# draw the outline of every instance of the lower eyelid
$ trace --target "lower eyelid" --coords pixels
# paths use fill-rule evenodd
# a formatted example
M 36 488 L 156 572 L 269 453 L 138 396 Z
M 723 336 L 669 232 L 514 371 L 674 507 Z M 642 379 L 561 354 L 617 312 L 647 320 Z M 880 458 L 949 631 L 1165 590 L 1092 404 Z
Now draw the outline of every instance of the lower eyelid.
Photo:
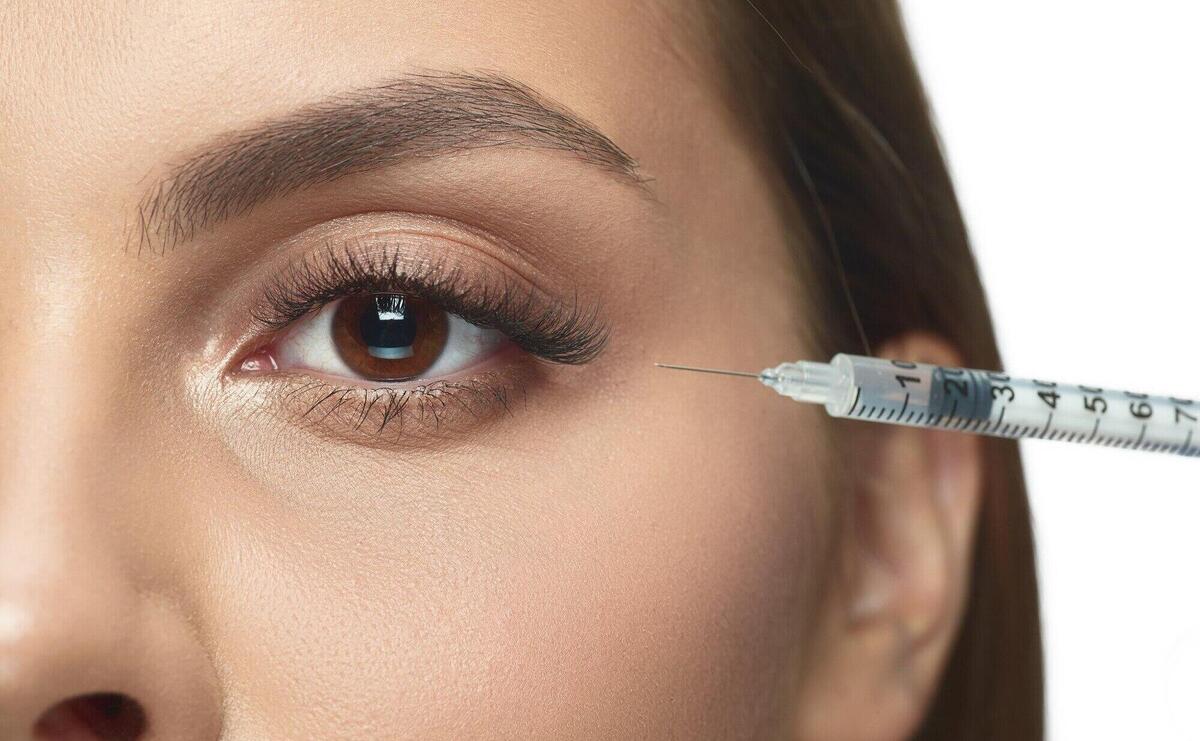
M 298 376 L 281 381 L 288 388 L 270 396 L 279 399 L 277 413 L 284 414 L 295 423 L 321 435 L 372 446 L 424 445 L 453 438 L 468 431 L 472 433 L 511 414 L 524 403 L 526 386 L 530 381 L 526 372 L 510 370 L 485 372 L 465 379 L 431 381 L 411 388 L 389 387 L 354 387 Z

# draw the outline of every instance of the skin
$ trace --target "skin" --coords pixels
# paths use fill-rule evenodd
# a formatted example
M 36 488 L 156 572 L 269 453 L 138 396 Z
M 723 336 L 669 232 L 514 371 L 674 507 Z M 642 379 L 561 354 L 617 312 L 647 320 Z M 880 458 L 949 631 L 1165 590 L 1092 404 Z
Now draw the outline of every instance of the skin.
M 739 131 L 679 9 L 639 2 L 486 3 L 194 4 L 166 7 L 136 3 L 1 6 L 0 91 L 0 547 L 0 738 L 91 738 L 72 698 L 96 692 L 124 693 L 145 711 L 147 738 L 902 738 L 920 721 L 961 617 L 981 463 L 969 438 L 905 430 L 855 432 L 846 439 L 871 462 L 835 477 L 833 431 L 820 408 L 786 402 L 751 383 L 656 370 L 654 360 L 751 369 L 815 354 L 806 332 L 805 276 L 796 275 L 767 174 Z M 488 362 L 526 369 L 510 410 L 450 424 L 444 432 L 371 440 L 345 427 L 303 419 L 268 376 L 236 373 L 264 285 L 331 234 L 350 238 L 381 231 L 412 235 L 410 250 L 513 271 L 557 298 L 578 293 L 597 306 L 611 336 L 602 354 L 582 366 L 547 365 L 516 352 Z M 588 121 L 636 160 L 647 187 L 634 187 L 562 153 L 527 146 L 472 150 L 348 176 L 267 202 L 167 250 L 128 249 L 146 186 L 216 136 L 417 70 L 499 70 Z M 915 359 L 954 359 L 937 337 L 903 336 L 879 351 Z

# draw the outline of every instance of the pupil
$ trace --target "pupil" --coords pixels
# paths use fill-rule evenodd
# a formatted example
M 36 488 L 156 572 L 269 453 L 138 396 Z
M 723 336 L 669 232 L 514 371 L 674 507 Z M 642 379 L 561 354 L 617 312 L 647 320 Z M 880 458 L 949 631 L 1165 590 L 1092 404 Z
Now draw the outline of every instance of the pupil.
M 416 339 L 417 329 L 416 316 L 406 307 L 404 297 L 397 294 L 380 294 L 373 297 L 364 311 L 359 322 L 360 335 L 370 355 L 377 358 L 390 360 L 407 358 L 413 355 L 413 343 Z
M 433 304 L 418 297 L 392 293 L 377 293 L 347 297 L 340 302 L 333 317 L 331 338 L 338 353 L 353 373 L 371 380 L 404 380 L 417 377 L 434 365 L 446 347 L 449 327 L 449 315 Z

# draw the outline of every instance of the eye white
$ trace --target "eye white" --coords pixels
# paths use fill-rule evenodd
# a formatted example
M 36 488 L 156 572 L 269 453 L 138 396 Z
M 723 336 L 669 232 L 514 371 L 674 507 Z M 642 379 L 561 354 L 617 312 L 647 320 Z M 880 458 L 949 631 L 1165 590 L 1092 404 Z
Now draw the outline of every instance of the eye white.
M 301 368 L 330 375 L 365 380 L 345 363 L 335 345 L 333 338 L 333 322 L 340 300 L 322 307 L 316 315 L 299 321 L 276 350 L 276 360 L 280 368 Z M 419 375 L 419 379 L 434 379 L 464 370 L 476 364 L 497 348 L 506 338 L 499 330 L 481 328 L 453 314 L 448 314 L 447 334 L 445 348 L 430 367 Z

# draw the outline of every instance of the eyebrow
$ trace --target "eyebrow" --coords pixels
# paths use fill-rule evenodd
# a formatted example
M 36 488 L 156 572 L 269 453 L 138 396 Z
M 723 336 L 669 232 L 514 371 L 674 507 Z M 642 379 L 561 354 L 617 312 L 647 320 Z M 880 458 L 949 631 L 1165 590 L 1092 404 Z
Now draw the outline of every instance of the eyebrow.
M 377 86 L 355 90 L 303 107 L 281 117 L 217 137 L 153 184 L 138 203 L 136 234 L 139 253 L 147 249 L 163 252 L 226 220 L 244 214 L 265 201 L 349 175 L 414 160 L 486 147 L 515 146 L 561 151 L 643 190 L 648 179 L 641 176 L 636 161 L 596 128 L 566 108 L 547 99 L 524 84 L 497 73 L 415 72 Z

